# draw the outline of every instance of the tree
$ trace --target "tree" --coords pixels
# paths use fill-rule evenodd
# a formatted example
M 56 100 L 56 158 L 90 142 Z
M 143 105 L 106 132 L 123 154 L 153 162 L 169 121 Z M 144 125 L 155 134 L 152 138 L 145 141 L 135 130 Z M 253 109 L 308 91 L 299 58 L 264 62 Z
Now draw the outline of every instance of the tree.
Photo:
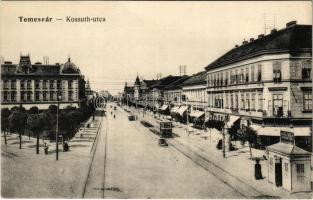
M 36 153 L 39 154 L 39 135 L 42 130 L 43 130 L 45 121 L 44 116 L 44 114 L 30 114 L 27 119 L 27 125 L 28 129 L 34 132 L 35 134 L 37 139 L 36 144 Z
M 51 114 L 52 114 L 56 115 L 57 113 L 57 109 L 58 109 L 56 105 L 49 105 L 48 109 L 48 113 Z
M 249 145 L 250 156 L 252 160 L 253 155 L 252 157 L 252 145 L 256 143 L 257 141 L 257 134 L 255 130 L 250 127 L 243 126 L 242 128 L 238 130 L 237 135 L 241 142 L 242 140 L 243 144 L 244 142 L 248 141 Z
M 28 112 L 30 114 L 38 114 L 39 112 L 39 111 L 38 107 L 34 106 L 30 108 Z
M 1 130 L 2 130 L 4 134 L 5 144 L 7 144 L 6 132 L 8 131 L 9 127 L 9 117 L 11 113 L 9 109 L 8 108 L 5 108 L 1 109 Z
M 22 147 L 22 132 L 23 132 L 25 128 L 27 123 L 27 116 L 23 109 L 16 109 L 10 114 L 9 119 L 9 124 L 10 130 L 18 132 L 19 136 L 20 144 L 19 148 L 21 149 Z

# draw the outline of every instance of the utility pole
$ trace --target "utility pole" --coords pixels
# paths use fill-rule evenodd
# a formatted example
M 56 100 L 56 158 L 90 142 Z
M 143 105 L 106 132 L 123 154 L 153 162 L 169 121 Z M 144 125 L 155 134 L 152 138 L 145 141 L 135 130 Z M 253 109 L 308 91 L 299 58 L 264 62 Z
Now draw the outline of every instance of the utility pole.
M 189 111 L 188 102 L 188 98 L 186 95 L 186 99 L 187 111 L 187 131 L 189 137 Z
M 223 137 L 222 146 L 223 158 L 226 158 L 225 151 L 225 127 L 223 127 L 222 132 Z
M 58 141 L 59 137 L 58 133 L 59 129 L 59 103 L 60 105 L 59 101 L 60 99 L 59 92 L 61 91 L 58 91 L 57 96 L 57 117 L 56 121 L 57 119 L 56 124 L 56 160 L 58 160 L 59 149 L 58 146 L 59 148 L 58 144 L 59 140 Z

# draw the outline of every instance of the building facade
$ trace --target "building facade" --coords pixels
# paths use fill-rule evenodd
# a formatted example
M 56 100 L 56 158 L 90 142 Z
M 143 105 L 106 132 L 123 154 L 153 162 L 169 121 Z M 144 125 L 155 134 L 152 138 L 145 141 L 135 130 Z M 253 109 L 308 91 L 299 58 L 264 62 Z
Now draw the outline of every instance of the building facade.
M 225 117 L 234 116 L 240 117 L 241 124 L 247 125 L 251 124 L 258 133 L 263 136 L 273 136 L 279 138 L 279 130 L 286 129 L 295 133 L 295 136 L 311 136 L 310 128 L 312 117 L 312 73 L 311 69 L 312 53 L 312 26 L 308 25 L 297 25 L 296 22 L 290 22 L 283 30 L 272 30 L 271 34 L 265 36 L 261 35 L 256 39 L 251 38 L 249 42 L 245 41 L 241 46 L 237 46 L 206 67 L 207 73 L 207 81 L 208 109 L 215 119 L 220 120 L 225 120 Z M 268 127 L 277 127 L 276 131 L 266 128 Z
M 11 62 L 5 62 L 1 66 L 1 88 L 2 86 L 1 103 L 2 107 L 6 107 L 10 108 L 14 106 L 19 106 L 21 105 L 27 109 L 33 106 L 36 106 L 40 109 L 47 109 L 51 104 L 55 104 L 59 101 L 61 108 L 71 105 L 79 108 L 80 100 L 85 98 L 84 90 L 85 86 L 84 78 L 81 74 L 79 69 L 69 58 L 67 62 L 62 65 L 57 63 L 53 65 L 38 63 L 32 64 L 29 56 L 21 56 L 19 64 L 14 64 Z

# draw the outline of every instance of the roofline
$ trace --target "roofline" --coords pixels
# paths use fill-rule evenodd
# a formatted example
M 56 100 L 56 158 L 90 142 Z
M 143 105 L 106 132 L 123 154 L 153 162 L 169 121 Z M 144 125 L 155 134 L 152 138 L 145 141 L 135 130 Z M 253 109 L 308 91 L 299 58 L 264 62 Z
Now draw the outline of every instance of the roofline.
M 210 67 L 211 64 L 205 67 L 205 68 L 207 71 L 222 67 L 224 67 L 224 66 L 238 62 L 252 58 L 264 55 L 278 54 L 289 53 L 301 53 L 310 52 L 313 50 L 310 48 L 302 48 L 296 51 L 291 51 L 290 49 L 286 49 L 268 50 L 263 50 L 259 51 L 249 54 L 246 55 L 235 59 L 228 60 L 221 64 L 217 64 L 216 66 Z M 215 62 L 214 60 L 212 64 Z

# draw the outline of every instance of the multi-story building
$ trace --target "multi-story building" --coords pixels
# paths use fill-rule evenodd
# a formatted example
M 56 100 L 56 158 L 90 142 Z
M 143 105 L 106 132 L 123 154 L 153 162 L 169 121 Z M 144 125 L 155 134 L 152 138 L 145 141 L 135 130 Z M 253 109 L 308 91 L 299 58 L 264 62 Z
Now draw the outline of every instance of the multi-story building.
M 173 82 L 164 88 L 164 103 L 170 106 L 171 108 L 176 107 L 176 108 L 182 105 L 182 86 L 183 82 L 190 78 L 189 76 L 182 76 L 181 78 L 176 81 Z
M 152 110 L 158 110 L 164 103 L 164 88 L 173 82 L 174 82 L 180 79 L 182 77 L 180 76 L 173 76 L 169 75 L 169 76 L 163 78 L 159 80 L 154 84 L 151 87 L 150 85 L 150 89 L 147 95 L 148 105 Z
M 192 76 L 184 82 L 183 81 L 182 88 L 182 99 L 183 103 L 185 106 L 185 108 L 181 108 L 177 111 L 181 112 L 179 114 L 183 115 L 183 112 L 187 110 L 188 107 L 190 111 L 189 116 L 190 117 L 192 122 L 198 122 L 198 125 L 203 125 L 203 124 L 205 120 L 205 109 L 207 108 L 207 104 L 206 83 L 206 71 L 202 71 Z
M 36 106 L 40 109 L 47 109 L 51 104 L 55 104 L 59 101 L 61 109 L 69 105 L 78 107 L 81 99 L 85 98 L 85 83 L 84 78 L 81 74 L 79 69 L 69 58 L 67 62 L 62 65 L 57 63 L 52 65 L 39 63 L 32 64 L 29 56 L 21 56 L 19 64 L 14 64 L 11 62 L 6 62 L 1 65 L 1 76 L 2 94 L 1 103 L 2 107 L 6 107 L 10 108 L 14 106 L 19 106 L 21 105 L 27 109 L 33 106 Z
M 312 121 L 312 62 L 312 25 L 298 25 L 294 21 L 286 24 L 286 28 L 279 30 L 273 29 L 269 35 L 259 35 L 257 39 L 252 38 L 248 41 L 244 41 L 241 46 L 236 45 L 235 47 L 206 67 L 207 73 L 207 82 L 208 108 L 214 119 L 223 120 L 228 117 L 229 121 L 241 120 L 241 124 L 250 125 L 254 128 L 263 139 L 264 143 L 268 144 L 279 141 L 280 130 L 284 130 L 293 132 L 296 138 L 306 138 L 304 142 L 309 145 L 311 133 L 310 129 Z

